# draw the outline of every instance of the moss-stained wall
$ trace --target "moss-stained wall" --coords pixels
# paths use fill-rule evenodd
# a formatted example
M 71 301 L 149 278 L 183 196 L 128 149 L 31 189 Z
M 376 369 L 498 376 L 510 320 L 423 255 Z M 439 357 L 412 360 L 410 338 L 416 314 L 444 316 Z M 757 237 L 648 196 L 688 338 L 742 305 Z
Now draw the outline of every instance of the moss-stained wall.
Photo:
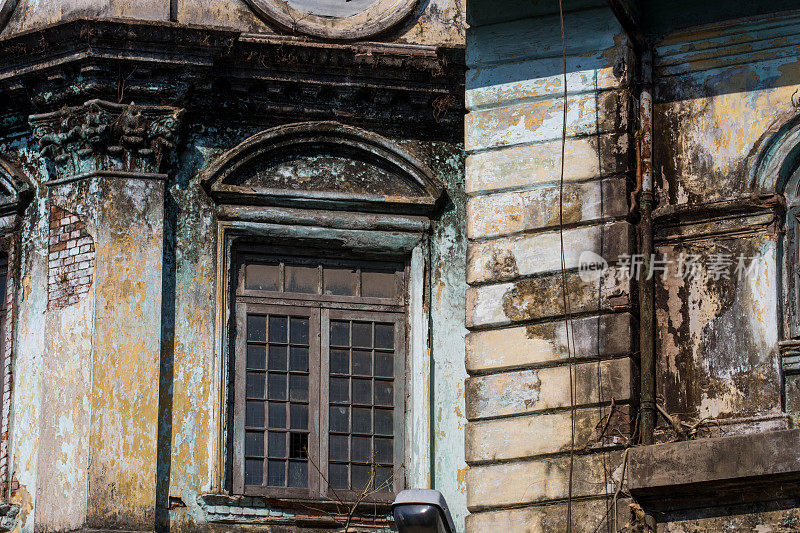
M 795 96 L 800 85 L 800 65 L 795 54 L 798 44 L 789 31 L 795 18 L 778 17 L 730 23 L 726 26 L 676 33 L 658 42 L 655 74 L 657 83 L 654 127 L 659 209 L 656 213 L 658 252 L 675 261 L 679 256 L 699 255 L 702 269 L 694 279 L 682 280 L 673 275 L 657 284 L 659 387 L 669 411 L 696 418 L 731 419 L 731 432 L 753 423 L 734 419 L 758 416 L 775 418 L 774 424 L 784 424 L 781 406 L 781 380 L 778 344 L 785 321 L 779 315 L 782 298 L 779 275 L 782 269 L 780 221 L 777 226 L 754 205 L 737 216 L 723 217 L 712 208 L 742 201 L 753 195 L 783 192 L 757 184 L 755 164 L 764 140 L 796 113 Z M 729 277 L 714 278 L 709 262 L 716 256 L 729 257 Z M 749 276 L 737 270 L 740 255 L 746 258 L 747 267 L 756 262 Z

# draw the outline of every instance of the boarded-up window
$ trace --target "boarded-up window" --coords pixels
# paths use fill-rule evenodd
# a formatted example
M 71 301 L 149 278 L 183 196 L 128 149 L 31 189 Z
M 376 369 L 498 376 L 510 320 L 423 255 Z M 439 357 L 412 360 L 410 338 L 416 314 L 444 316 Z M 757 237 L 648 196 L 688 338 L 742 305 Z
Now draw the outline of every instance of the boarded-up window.
M 338 498 L 369 493 L 369 499 L 388 499 L 402 487 L 405 351 L 406 298 L 405 293 L 405 263 L 398 261 L 377 261 L 286 256 L 265 256 L 249 250 L 241 253 L 237 265 L 233 401 L 233 488 L 236 493 L 298 498 L 324 496 L 334 492 Z

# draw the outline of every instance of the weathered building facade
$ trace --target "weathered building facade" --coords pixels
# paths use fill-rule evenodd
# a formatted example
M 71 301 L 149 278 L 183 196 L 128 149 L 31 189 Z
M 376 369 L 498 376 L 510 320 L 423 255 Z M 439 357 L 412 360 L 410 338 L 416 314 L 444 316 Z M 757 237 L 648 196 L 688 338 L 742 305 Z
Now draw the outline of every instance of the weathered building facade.
M 3 285 L 3 384 L 1 460 L 3 526 L 16 531 L 234 531 L 249 527 L 265 531 L 386 530 L 390 496 L 405 486 L 435 486 L 446 494 L 462 523 L 465 514 L 463 436 L 465 246 L 463 176 L 463 6 L 459 1 L 287 2 L 275 0 L 180 0 L 43 2 L 8 0 L 1 4 L 0 62 Z
M 0 0 L 0 340 L 3 365 L 0 444 L 0 527 L 17 531 L 390 531 L 389 502 L 404 487 L 434 487 L 445 493 L 459 531 L 800 531 L 800 430 L 794 429 L 800 403 L 800 155 L 800 14 L 788 0 L 736 3 L 573 0 L 556 1 L 420 0 L 72 0 L 68 1 Z
M 468 254 L 466 432 L 468 531 L 558 531 L 800 531 L 798 501 L 797 359 L 797 214 L 798 11 L 788 2 L 563 2 L 493 2 L 473 0 L 467 4 L 467 72 L 465 132 Z

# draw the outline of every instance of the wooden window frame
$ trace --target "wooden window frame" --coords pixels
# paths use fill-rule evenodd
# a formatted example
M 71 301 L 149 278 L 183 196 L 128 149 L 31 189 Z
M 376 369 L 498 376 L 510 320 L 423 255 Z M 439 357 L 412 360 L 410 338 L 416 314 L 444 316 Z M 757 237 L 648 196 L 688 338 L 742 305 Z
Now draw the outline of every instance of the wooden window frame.
M 328 465 L 329 355 L 329 327 L 331 319 L 364 320 L 395 323 L 394 413 L 393 458 L 394 466 L 392 491 L 371 494 L 364 502 L 389 503 L 406 484 L 405 459 L 405 428 L 407 409 L 405 390 L 410 353 L 407 341 L 410 257 L 393 257 L 385 260 L 366 258 L 329 259 L 296 249 L 279 248 L 279 253 L 264 252 L 264 246 L 249 243 L 240 246 L 233 252 L 234 282 L 232 293 L 235 326 L 232 363 L 234 367 L 232 433 L 232 490 L 234 494 L 264 496 L 282 500 L 332 500 L 355 501 L 361 492 L 330 489 L 326 480 Z M 246 368 L 246 318 L 248 313 L 309 316 L 309 455 L 308 488 L 277 487 L 244 485 L 245 392 Z M 373 265 L 388 264 L 402 264 L 403 285 L 396 298 L 377 298 L 334 295 L 293 293 L 247 289 L 245 283 L 245 265 L 269 259 L 314 262 L 328 265 L 361 263 Z M 313 457 L 318 457 L 318 472 L 310 462 Z
M 400 312 L 389 313 L 385 312 L 362 311 L 335 309 L 322 309 L 321 324 L 321 344 L 320 349 L 322 365 L 321 378 L 329 377 L 330 347 L 329 343 L 330 335 L 329 329 L 331 320 L 390 322 L 395 323 L 394 354 L 394 395 L 393 460 L 395 469 L 402 469 L 404 457 L 405 399 L 405 377 L 408 366 L 405 338 L 405 314 Z M 391 502 L 396 494 L 405 488 L 405 474 L 394 472 L 392 490 L 386 493 L 375 493 L 366 501 L 380 501 Z M 329 384 L 325 383 L 321 390 L 320 399 L 321 427 L 320 434 L 327 437 L 329 433 Z M 327 498 L 354 500 L 360 496 L 360 492 L 344 490 L 335 490 L 326 486 L 324 479 L 320 489 Z M 322 438 L 320 442 L 320 457 L 323 462 L 320 469 L 324 472 L 328 472 L 328 438 Z M 352 396 L 350 402 L 352 414 Z
M 800 204 L 794 204 L 787 207 L 787 222 L 785 244 L 785 276 L 787 303 L 788 339 L 800 340 Z
M 309 437 L 309 457 L 319 453 L 318 445 L 319 439 L 318 429 L 319 411 L 320 370 L 319 357 L 319 311 L 315 309 L 287 306 L 241 302 L 236 302 L 236 321 L 234 401 L 235 414 L 234 419 L 233 487 L 235 493 L 292 498 L 307 498 L 319 492 L 319 479 L 309 467 L 308 488 L 280 487 L 271 487 L 264 485 L 244 485 L 244 462 L 246 383 L 246 361 L 247 355 L 246 318 L 249 313 L 269 315 L 284 315 L 309 318 L 309 411 L 308 415 Z M 265 442 L 265 453 L 268 457 L 267 445 Z M 268 434 L 268 428 L 263 431 Z

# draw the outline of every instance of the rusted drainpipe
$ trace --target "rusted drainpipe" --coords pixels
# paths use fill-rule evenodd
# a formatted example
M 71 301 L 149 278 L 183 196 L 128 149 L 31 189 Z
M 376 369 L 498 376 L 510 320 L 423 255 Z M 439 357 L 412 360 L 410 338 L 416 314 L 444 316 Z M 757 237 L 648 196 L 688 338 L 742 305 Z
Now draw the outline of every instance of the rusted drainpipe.
M 640 251 L 643 257 L 643 263 L 638 282 L 640 326 L 640 416 L 641 444 L 652 444 L 656 420 L 655 385 L 655 352 L 654 337 L 655 333 L 654 282 L 655 276 L 649 277 L 653 248 L 652 212 L 654 204 L 652 162 L 652 121 L 653 113 L 652 90 L 652 50 L 648 48 L 641 52 L 641 86 L 639 116 L 639 160 L 636 165 L 641 174 L 640 213 Z

